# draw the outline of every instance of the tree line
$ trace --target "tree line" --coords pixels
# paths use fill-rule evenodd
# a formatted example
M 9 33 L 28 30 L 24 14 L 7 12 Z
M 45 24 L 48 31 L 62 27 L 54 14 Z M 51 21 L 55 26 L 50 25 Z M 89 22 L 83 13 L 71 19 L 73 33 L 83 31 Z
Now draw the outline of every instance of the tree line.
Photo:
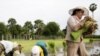
M 44 24 L 44 22 L 42 20 L 38 19 L 34 21 L 34 26 L 31 21 L 26 21 L 24 25 L 22 27 L 19 23 L 18 25 L 16 19 L 12 18 L 9 18 L 8 23 L 6 26 L 5 23 L 1 22 L 0 23 L 0 40 L 5 39 L 9 40 L 10 39 L 27 39 L 25 40 L 32 39 L 38 39 L 44 37 L 46 37 L 48 39 L 49 38 L 53 38 L 64 37 L 66 33 L 66 29 L 61 30 L 59 26 L 60 25 L 55 22 L 49 22 L 46 24 Z

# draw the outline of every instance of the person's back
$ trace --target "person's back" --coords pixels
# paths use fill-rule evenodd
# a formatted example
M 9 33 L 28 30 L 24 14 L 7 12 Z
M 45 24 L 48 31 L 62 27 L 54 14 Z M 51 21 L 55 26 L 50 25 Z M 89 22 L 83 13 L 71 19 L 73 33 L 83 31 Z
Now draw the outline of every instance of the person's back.
M 32 48 L 32 54 L 31 55 L 33 55 L 33 54 L 37 56 L 48 56 L 48 53 L 46 48 L 46 43 L 44 41 L 38 41 L 38 42 L 36 42 L 36 44 L 33 46 L 33 48 Z M 35 53 L 35 54 L 34 54 Z
M 1 45 L 2 43 L 5 49 L 6 54 L 7 53 L 11 51 L 13 48 L 13 43 L 9 41 L 2 40 L 1 42 L 0 40 Z
M 46 48 L 47 46 L 45 42 L 43 41 L 38 41 L 36 44 L 36 45 L 41 47 L 43 50 L 44 56 L 48 56 L 48 52 Z
M 36 45 L 32 47 L 32 51 L 31 56 L 44 56 L 43 51 L 43 49 L 39 46 Z

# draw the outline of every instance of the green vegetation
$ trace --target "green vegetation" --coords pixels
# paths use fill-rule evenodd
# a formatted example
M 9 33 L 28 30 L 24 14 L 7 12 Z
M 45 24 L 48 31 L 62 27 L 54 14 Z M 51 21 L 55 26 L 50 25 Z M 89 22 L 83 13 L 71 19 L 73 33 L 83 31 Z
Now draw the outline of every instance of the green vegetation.
M 19 39 L 21 40 L 13 40 L 11 41 L 15 41 L 19 43 L 23 46 L 23 50 L 25 53 L 29 53 L 31 50 L 31 49 L 36 42 L 40 40 L 23 40 Z M 56 40 L 51 39 L 49 40 L 42 40 L 46 42 L 47 46 L 48 49 L 50 46 L 51 45 L 47 43 L 53 43 L 55 46 L 55 48 L 63 47 L 63 42 L 66 40 L 62 39 L 54 39 Z M 89 42 L 89 39 L 84 39 L 84 42 Z M 64 44 L 65 46 L 65 43 Z
M 55 43 L 53 42 L 49 42 L 48 45 L 49 48 L 47 49 L 50 51 L 47 51 L 53 55 L 51 56 L 55 56 L 55 50 L 56 52 Z
M 40 40 L 13 40 L 11 41 L 15 41 L 19 43 L 23 46 L 23 50 L 25 53 L 29 53 L 31 50 L 31 49 L 36 42 Z M 45 41 L 47 44 L 47 48 L 49 48 L 49 47 L 48 43 L 53 42 L 55 45 L 55 47 L 62 47 L 62 44 L 64 40 L 63 39 L 51 40 L 53 39 L 49 40 L 42 40 Z
M 8 40 L 15 39 L 22 39 L 29 40 L 30 38 L 33 39 L 40 39 L 42 35 L 43 36 L 45 37 L 46 36 L 48 38 L 47 36 L 50 36 L 50 38 L 55 38 L 55 36 L 59 37 L 57 36 L 64 37 L 65 36 L 64 32 L 60 29 L 59 24 L 56 24 L 58 23 L 51 21 L 53 22 L 49 22 L 46 24 L 45 25 L 43 21 L 39 19 L 34 21 L 34 23 L 33 25 L 31 21 L 26 21 L 22 27 L 21 25 L 17 23 L 16 19 L 12 18 L 9 18 L 8 23 L 6 26 L 5 23 L 0 22 L 0 39 L 4 39 Z

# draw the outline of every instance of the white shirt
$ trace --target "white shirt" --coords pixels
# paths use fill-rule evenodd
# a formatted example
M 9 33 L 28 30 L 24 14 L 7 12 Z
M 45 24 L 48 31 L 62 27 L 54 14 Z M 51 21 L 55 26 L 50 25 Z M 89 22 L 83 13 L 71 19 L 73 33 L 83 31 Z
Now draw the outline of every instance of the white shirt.
M 7 53 L 8 53 L 13 50 L 13 42 L 9 41 L 2 40 L 1 42 L 0 40 L 0 43 L 4 45 L 5 51 Z
M 35 56 L 40 56 L 40 47 L 38 46 L 33 46 L 32 49 L 32 55 Z

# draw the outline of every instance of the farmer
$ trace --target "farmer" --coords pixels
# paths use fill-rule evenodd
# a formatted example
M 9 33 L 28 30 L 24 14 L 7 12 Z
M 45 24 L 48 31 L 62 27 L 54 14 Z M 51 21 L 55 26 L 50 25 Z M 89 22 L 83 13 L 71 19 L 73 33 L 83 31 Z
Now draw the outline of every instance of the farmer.
M 43 41 L 39 41 L 32 47 L 31 56 L 48 56 L 48 53 L 46 47 L 47 46 L 45 42 Z
M 0 56 L 1 56 L 2 52 L 4 52 L 4 55 L 7 56 L 13 56 L 14 52 L 15 51 L 19 51 L 19 53 L 21 53 L 21 49 L 22 49 L 21 45 L 15 42 L 8 41 L 4 40 L 0 41 Z
M 83 27 L 84 24 L 86 19 L 83 19 L 85 18 L 83 17 L 88 15 L 88 10 L 86 8 L 82 7 L 77 7 L 69 10 L 69 14 L 71 15 L 68 20 L 67 23 L 67 34 L 66 35 L 67 47 L 68 45 L 67 50 L 67 56 L 88 56 L 88 54 L 86 50 L 85 46 L 83 42 L 83 38 L 82 34 L 78 33 L 81 35 L 77 36 L 77 38 L 74 38 L 72 34 L 72 32 L 75 32 L 79 30 Z

